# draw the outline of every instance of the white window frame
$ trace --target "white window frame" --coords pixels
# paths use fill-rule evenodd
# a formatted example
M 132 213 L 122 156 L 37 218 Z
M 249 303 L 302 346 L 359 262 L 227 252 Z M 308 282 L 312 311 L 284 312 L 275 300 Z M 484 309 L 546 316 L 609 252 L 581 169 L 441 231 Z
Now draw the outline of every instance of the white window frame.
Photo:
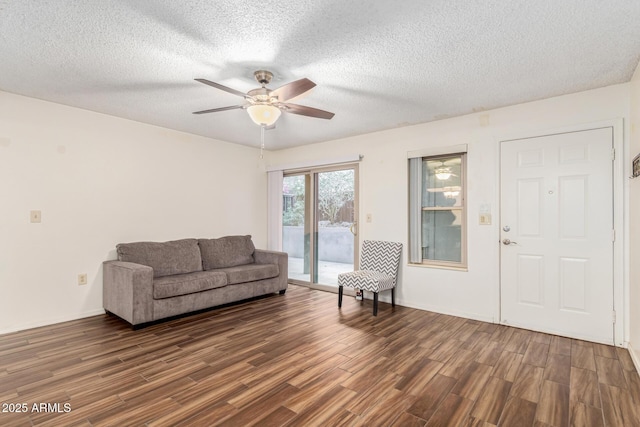
M 467 187 L 466 179 L 467 171 L 467 144 L 454 146 L 408 152 L 409 184 L 409 225 L 408 229 L 409 235 L 409 265 L 414 266 L 467 270 L 467 197 L 466 193 Z M 422 167 L 424 159 L 445 159 L 453 156 L 461 156 L 461 192 L 462 202 L 461 206 L 446 208 L 439 207 L 435 208 L 422 208 Z M 460 262 L 428 259 L 422 258 L 422 213 L 424 211 L 441 211 L 445 210 L 460 211 L 461 215 L 461 247 Z

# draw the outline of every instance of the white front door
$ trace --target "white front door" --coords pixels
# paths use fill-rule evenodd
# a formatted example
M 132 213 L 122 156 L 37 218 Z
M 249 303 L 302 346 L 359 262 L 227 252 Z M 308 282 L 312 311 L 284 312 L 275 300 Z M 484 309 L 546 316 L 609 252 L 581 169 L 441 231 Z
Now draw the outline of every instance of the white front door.
M 613 128 L 605 128 L 501 142 L 501 323 L 571 337 L 613 344 L 613 141 Z

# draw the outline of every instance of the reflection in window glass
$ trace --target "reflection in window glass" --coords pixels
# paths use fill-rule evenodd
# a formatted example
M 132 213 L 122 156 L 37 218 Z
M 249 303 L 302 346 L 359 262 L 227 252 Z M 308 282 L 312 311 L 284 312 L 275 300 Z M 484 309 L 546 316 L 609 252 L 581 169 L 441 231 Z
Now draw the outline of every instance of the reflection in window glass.
M 423 188 L 422 207 L 439 207 L 462 206 L 461 161 L 461 155 L 454 157 L 433 159 L 423 159 L 423 167 L 422 169 L 423 178 L 422 190 Z

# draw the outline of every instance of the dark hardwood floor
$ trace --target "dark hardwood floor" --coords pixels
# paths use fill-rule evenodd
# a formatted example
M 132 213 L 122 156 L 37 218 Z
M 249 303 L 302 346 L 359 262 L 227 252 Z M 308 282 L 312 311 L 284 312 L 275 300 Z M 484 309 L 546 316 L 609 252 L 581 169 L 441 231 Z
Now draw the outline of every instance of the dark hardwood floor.
M 380 303 L 378 317 L 371 315 L 371 301 L 362 304 L 346 296 L 341 310 L 337 309 L 337 295 L 291 285 L 285 296 L 278 295 L 158 324 L 134 332 L 120 319 L 106 315 L 0 336 L 0 425 L 5 426 L 250 426 L 448 426 L 640 426 L 640 380 L 627 350 L 581 341 Z

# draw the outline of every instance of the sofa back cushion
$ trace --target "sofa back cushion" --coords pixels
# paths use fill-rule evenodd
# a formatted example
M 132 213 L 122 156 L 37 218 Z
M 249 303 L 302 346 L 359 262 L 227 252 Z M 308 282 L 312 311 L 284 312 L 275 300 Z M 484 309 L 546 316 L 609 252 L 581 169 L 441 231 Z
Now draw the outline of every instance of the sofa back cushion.
M 195 239 L 183 239 L 181 240 L 162 242 L 147 242 L 121 243 L 116 246 L 118 256 L 118 260 L 146 265 L 153 268 L 154 277 L 158 277 L 202 271 L 202 260 L 197 240 Z
M 253 255 L 255 248 L 250 235 L 244 236 L 227 236 L 216 239 L 199 239 L 198 242 L 200 248 L 204 270 L 210 270 L 220 268 L 232 267 L 254 263 Z

